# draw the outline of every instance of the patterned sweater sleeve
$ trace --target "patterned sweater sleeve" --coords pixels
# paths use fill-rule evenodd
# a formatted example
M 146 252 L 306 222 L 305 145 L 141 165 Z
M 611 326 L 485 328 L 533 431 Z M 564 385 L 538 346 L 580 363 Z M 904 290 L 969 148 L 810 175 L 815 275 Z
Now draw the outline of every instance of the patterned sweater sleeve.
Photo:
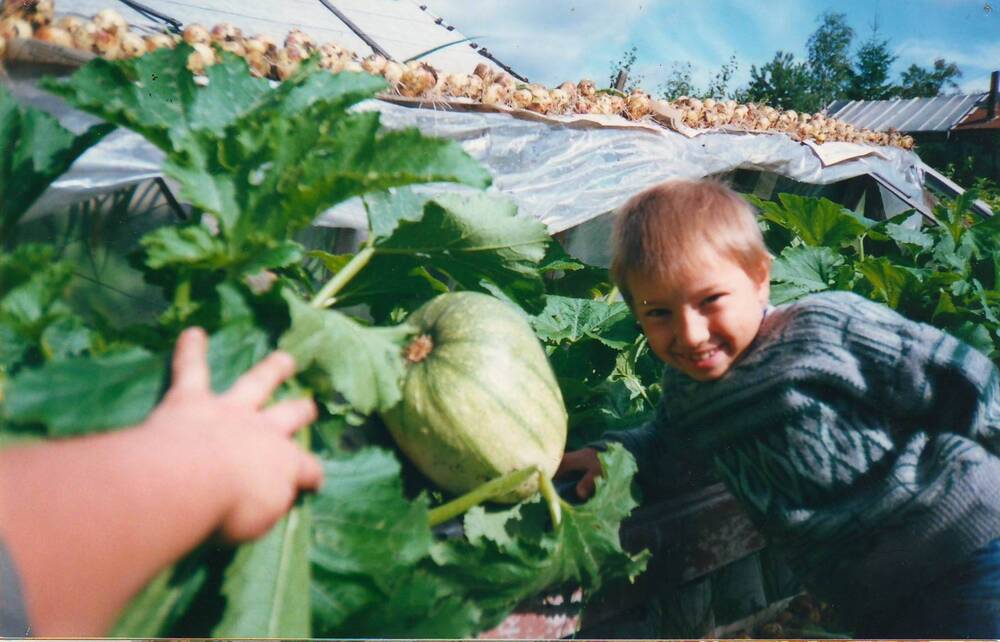
M 638 466 L 637 480 L 646 498 L 666 498 L 717 481 L 714 468 L 699 459 L 691 448 L 686 447 L 682 440 L 671 435 L 665 406 L 662 401 L 653 420 L 635 428 L 618 431 L 609 431 L 602 436 L 602 440 L 592 445 L 602 450 L 609 442 L 621 443 L 634 457 Z
M 841 311 L 851 310 L 851 314 L 844 314 L 843 340 L 849 355 L 856 363 L 861 384 L 858 388 L 858 397 L 901 419 L 895 425 L 929 433 L 951 433 L 974 439 L 994 454 L 1000 454 L 1000 374 L 991 360 L 973 347 L 936 327 L 907 319 L 890 309 L 847 293 L 837 293 Z
M 926 418 L 930 427 L 938 427 L 940 431 L 955 433 L 975 440 L 994 455 L 1000 455 L 1000 372 L 988 357 L 964 342 L 938 329 L 922 324 L 915 324 L 912 348 L 906 352 L 901 360 L 901 374 L 908 379 L 901 388 L 912 386 L 911 399 L 915 400 L 915 413 Z

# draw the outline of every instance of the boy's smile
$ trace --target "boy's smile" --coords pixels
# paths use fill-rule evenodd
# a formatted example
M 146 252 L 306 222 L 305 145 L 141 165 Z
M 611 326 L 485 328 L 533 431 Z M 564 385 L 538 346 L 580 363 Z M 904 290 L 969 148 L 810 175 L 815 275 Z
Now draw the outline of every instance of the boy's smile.
M 769 265 L 760 266 L 761 277 L 750 275 L 734 260 L 721 256 L 713 250 L 705 249 L 689 274 L 673 283 L 654 275 L 629 275 L 628 283 L 633 300 L 633 310 L 654 353 L 666 363 L 698 381 L 713 381 L 724 375 L 740 357 L 756 336 L 769 298 Z

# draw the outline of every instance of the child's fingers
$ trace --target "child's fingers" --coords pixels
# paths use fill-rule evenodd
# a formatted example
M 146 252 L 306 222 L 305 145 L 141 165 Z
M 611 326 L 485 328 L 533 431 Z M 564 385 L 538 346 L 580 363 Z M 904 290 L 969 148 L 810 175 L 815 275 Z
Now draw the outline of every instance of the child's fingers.
M 310 399 L 295 399 L 280 402 L 266 409 L 261 413 L 268 425 L 273 426 L 276 431 L 285 436 L 290 436 L 305 426 L 313 422 L 317 416 L 317 409 L 315 403 Z
M 172 375 L 171 392 L 176 393 L 201 392 L 209 388 L 210 376 L 207 360 L 208 339 L 203 329 L 196 327 L 192 327 L 183 331 L 178 338 L 175 348 L 172 361 Z
M 236 404 L 259 408 L 268 400 L 276 388 L 285 380 L 295 373 L 295 361 L 287 352 L 274 351 L 241 376 L 224 395 Z
M 596 451 L 590 448 L 582 449 L 565 453 L 557 469 L 554 477 L 560 477 L 578 471 L 591 471 L 596 460 Z
M 589 470 L 580 481 L 576 484 L 576 494 L 582 499 L 588 499 L 595 493 L 595 483 L 596 475 L 593 470 Z
M 309 453 L 303 452 L 297 481 L 298 489 L 316 491 L 321 487 L 324 479 L 324 471 L 318 458 L 314 455 Z

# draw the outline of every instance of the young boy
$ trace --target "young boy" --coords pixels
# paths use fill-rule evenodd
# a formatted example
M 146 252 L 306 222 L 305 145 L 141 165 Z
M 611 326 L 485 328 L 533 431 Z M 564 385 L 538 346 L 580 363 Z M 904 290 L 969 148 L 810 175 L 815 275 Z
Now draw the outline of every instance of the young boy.
M 751 209 L 736 193 L 712 181 L 672 181 L 636 195 L 621 209 L 616 223 L 612 275 L 655 352 L 666 364 L 661 405 L 652 424 L 605 436 L 627 447 L 639 463 L 640 483 L 666 485 L 683 468 L 713 468 L 776 549 L 782 552 L 808 590 L 833 604 L 856 636 L 888 638 L 923 637 L 1000 638 L 1000 402 L 997 370 L 986 357 L 936 328 L 905 319 L 888 308 L 847 292 L 822 293 L 774 308 L 768 307 L 770 259 Z M 583 471 L 577 494 L 589 497 L 600 468 L 594 447 L 566 453 L 559 472 Z
M 289 509 L 300 491 L 318 489 L 324 475 L 318 459 L 297 445 L 291 436 L 316 418 L 316 407 L 310 399 L 287 400 L 265 407 L 276 387 L 295 372 L 291 356 L 275 352 L 253 367 L 220 396 L 212 393 L 207 358 L 207 337 L 201 329 L 191 329 L 180 335 L 174 357 L 172 384 L 164 398 L 145 421 L 132 429 L 0 449 L 0 636 L 105 636 L 122 607 L 153 577 L 214 533 L 234 544 L 264 535 Z

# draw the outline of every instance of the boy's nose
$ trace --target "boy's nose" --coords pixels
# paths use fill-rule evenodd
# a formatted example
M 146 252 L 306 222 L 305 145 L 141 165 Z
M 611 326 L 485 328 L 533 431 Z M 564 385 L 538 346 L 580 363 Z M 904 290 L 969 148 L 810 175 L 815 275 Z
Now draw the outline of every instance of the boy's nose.
M 708 340 L 710 336 L 707 319 L 701 314 L 695 311 L 685 311 L 677 315 L 677 326 L 675 335 L 680 342 L 686 347 L 696 347 L 702 344 Z

